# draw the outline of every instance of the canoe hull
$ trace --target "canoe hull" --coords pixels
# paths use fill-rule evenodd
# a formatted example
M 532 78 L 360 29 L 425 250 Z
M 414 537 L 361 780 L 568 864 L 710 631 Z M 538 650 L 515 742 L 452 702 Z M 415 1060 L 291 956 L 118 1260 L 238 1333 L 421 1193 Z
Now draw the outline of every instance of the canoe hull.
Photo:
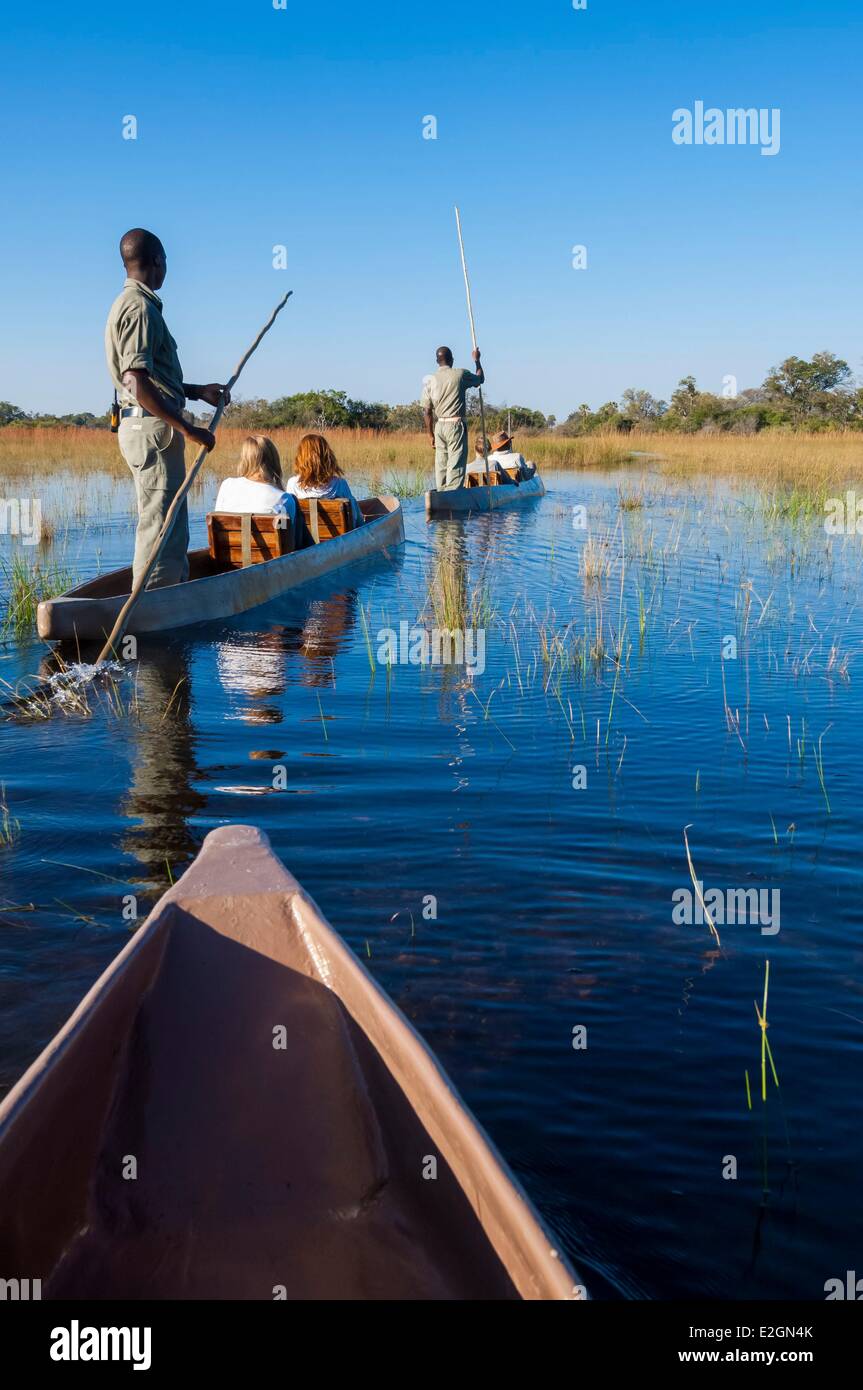
M 502 508 L 521 504 L 545 496 L 545 489 L 541 478 L 537 475 L 517 486 L 502 485 L 461 488 L 443 491 L 433 490 L 426 493 L 426 517 L 464 516 L 480 512 L 496 511 Z
M 130 631 L 135 634 L 169 631 L 199 623 L 228 618 L 260 606 L 291 589 L 405 541 L 402 507 L 396 498 L 378 498 L 383 512 L 352 532 L 270 561 L 221 573 L 210 573 L 182 584 L 145 591 L 134 610 Z M 111 630 L 130 591 L 131 570 L 125 569 L 87 583 L 65 595 L 40 603 L 37 612 L 38 633 L 45 640 L 104 641 Z M 208 559 L 207 552 L 191 552 L 189 564 L 201 570 Z
M 586 1297 L 527 1201 L 423 1042 L 252 827 L 225 826 L 209 834 L 200 855 L 92 988 L 70 1020 L 0 1105 L 0 1264 L 21 1278 L 41 1278 L 46 1298 L 259 1298 L 343 1298 L 475 1298 L 565 1300 Z

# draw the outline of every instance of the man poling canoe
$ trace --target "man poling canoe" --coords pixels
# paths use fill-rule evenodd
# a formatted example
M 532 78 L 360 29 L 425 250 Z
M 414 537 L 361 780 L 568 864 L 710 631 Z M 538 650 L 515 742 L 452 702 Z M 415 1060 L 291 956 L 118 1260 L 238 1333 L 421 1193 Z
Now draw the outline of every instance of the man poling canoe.
M 215 446 L 215 434 L 188 421 L 183 413 L 187 400 L 201 400 L 214 407 L 231 399 L 223 384 L 198 385 L 184 382 L 175 343 L 162 316 L 162 301 L 158 294 L 167 274 L 166 254 L 159 238 L 142 228 L 128 230 L 119 245 L 127 277 L 124 287 L 110 309 L 105 332 L 106 357 L 119 403 L 118 443 L 135 481 L 138 516 L 133 572 L 135 581 L 142 575 L 171 505 L 186 477 L 184 438 L 210 450 Z M 184 503 L 149 577 L 148 588 L 183 582 L 188 576 L 188 519 Z
M 464 487 L 468 454 L 468 441 L 466 419 L 466 394 L 469 389 L 480 387 L 485 379 L 479 348 L 475 348 L 472 355 L 476 366 L 475 374 L 463 368 L 454 368 L 453 354 L 448 347 L 442 346 L 436 350 L 437 372 L 424 381 L 422 401 L 424 419 L 435 453 L 435 486 L 438 491 Z

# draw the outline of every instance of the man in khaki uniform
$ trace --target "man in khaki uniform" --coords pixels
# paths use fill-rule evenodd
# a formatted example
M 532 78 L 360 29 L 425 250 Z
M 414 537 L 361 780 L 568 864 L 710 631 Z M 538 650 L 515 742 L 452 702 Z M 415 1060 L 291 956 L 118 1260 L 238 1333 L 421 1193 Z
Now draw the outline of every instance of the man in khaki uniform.
M 184 438 L 212 450 L 216 442 L 212 432 L 189 423 L 183 415 L 186 399 L 202 400 L 216 407 L 225 388 L 221 384 L 196 385 L 184 383 L 175 343 L 162 317 L 162 302 L 157 293 L 166 277 L 166 255 L 157 236 L 138 227 L 124 234 L 119 247 L 127 274 L 124 288 L 111 307 L 104 334 L 109 373 L 117 390 L 120 408 L 119 445 L 135 481 L 138 510 L 133 576 L 135 582 L 142 573 L 172 501 L 185 478 Z M 148 589 L 178 583 L 188 578 L 188 516 L 184 501 L 163 552 L 148 582 Z
M 439 347 L 436 352 L 438 371 L 425 380 L 422 398 L 424 420 L 435 451 L 435 486 L 437 490 L 451 490 L 465 485 L 468 449 L 465 400 L 467 391 L 483 384 L 485 378 L 478 348 L 473 353 L 477 373 L 454 368 L 452 351 L 447 347 Z

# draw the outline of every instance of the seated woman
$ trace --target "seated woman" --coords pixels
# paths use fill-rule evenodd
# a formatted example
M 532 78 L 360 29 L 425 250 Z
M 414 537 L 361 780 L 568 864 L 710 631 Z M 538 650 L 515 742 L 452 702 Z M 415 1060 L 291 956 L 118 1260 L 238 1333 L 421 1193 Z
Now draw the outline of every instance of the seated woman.
M 222 481 L 213 511 L 236 514 L 251 513 L 259 515 L 284 514 L 290 517 L 296 533 L 297 508 L 295 499 L 285 488 L 282 477 L 280 457 L 274 442 L 264 435 L 249 435 L 243 442 L 237 476 Z
M 351 502 L 354 527 L 364 524 L 364 517 L 347 481 L 344 477 L 330 446 L 323 436 L 316 434 L 308 434 L 301 440 L 296 453 L 295 464 L 296 471 L 287 482 L 286 491 L 294 497 L 303 498 L 345 499 Z
M 503 465 L 495 459 L 489 441 L 481 434 L 476 434 L 475 439 L 475 458 L 468 466 L 467 475 L 476 475 L 481 478 L 488 471 L 490 476 L 493 471 L 499 474 L 499 482 L 510 484 L 514 481 L 504 473 L 503 469 L 509 465 Z
M 489 457 L 489 462 L 505 469 L 516 471 L 518 480 L 528 480 L 536 474 L 536 466 L 532 463 L 527 462 L 521 453 L 512 449 L 512 436 L 501 430 L 492 439 L 492 451 Z

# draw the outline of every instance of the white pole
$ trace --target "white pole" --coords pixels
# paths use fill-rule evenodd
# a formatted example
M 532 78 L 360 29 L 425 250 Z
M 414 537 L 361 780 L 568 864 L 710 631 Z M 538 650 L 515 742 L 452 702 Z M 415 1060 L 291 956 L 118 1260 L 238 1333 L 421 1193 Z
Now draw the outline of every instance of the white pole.
M 461 260 L 465 284 L 468 311 L 472 344 L 473 351 L 477 349 L 477 343 L 469 277 L 466 263 L 459 208 L 455 206 L 455 213 Z M 483 454 L 488 484 L 492 483 L 488 460 L 483 396 L 481 387 L 479 387 L 479 396 L 483 445 Z

